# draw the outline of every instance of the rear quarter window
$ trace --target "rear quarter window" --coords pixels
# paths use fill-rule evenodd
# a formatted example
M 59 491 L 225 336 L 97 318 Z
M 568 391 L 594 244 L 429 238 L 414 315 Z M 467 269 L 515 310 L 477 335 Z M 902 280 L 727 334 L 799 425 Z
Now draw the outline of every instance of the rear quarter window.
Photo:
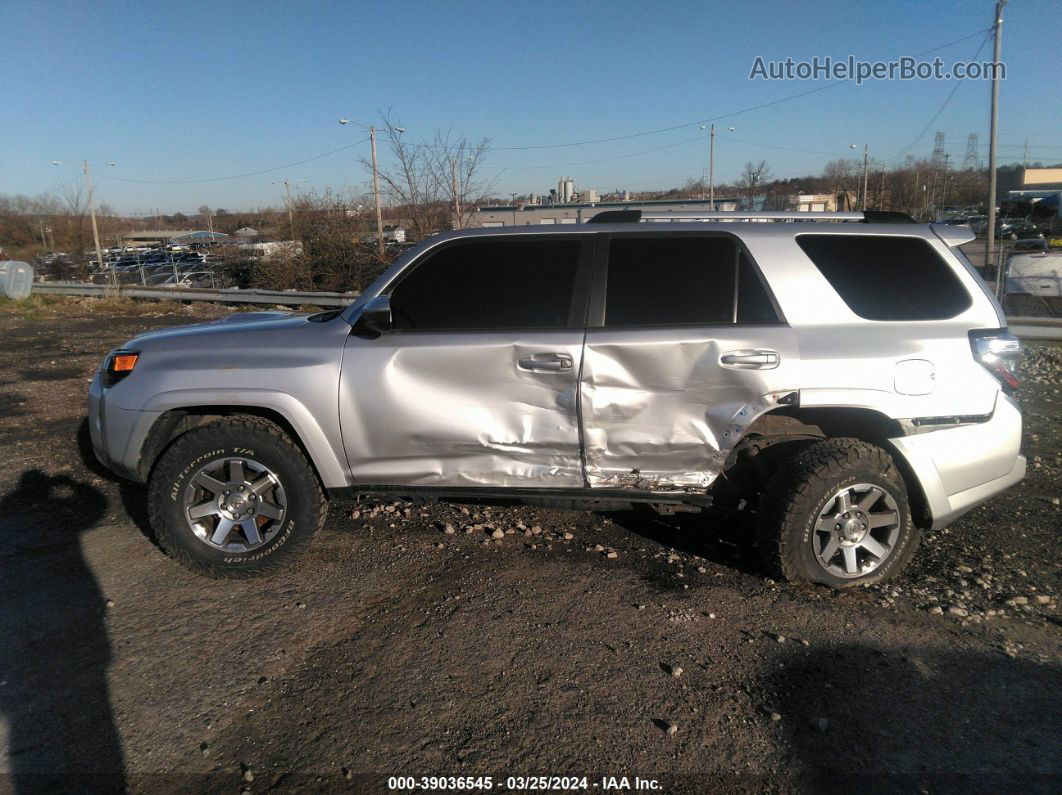
M 950 266 L 925 239 L 914 237 L 879 235 L 807 234 L 798 236 L 795 241 L 854 313 L 865 319 L 887 321 L 941 320 L 956 316 L 970 307 L 972 299 Z

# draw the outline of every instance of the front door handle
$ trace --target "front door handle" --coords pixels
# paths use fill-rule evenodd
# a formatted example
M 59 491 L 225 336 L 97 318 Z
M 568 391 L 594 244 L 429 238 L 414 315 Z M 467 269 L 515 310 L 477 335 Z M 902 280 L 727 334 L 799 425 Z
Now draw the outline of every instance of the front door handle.
M 776 351 L 763 349 L 743 350 L 725 352 L 720 358 L 721 366 L 737 369 L 773 369 L 779 367 L 780 357 Z
M 520 369 L 539 372 L 559 372 L 571 370 L 573 366 L 573 360 L 571 356 L 565 354 L 549 353 L 540 353 L 519 360 Z

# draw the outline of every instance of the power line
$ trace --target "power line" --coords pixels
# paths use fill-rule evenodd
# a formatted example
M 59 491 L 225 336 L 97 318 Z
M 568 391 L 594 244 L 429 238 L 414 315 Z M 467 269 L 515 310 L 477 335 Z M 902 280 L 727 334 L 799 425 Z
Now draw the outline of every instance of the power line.
M 529 169 L 562 168 L 573 166 L 586 165 L 612 161 L 634 157 L 687 145 L 692 143 L 704 141 L 704 135 L 655 148 L 610 157 L 591 160 L 549 164 L 520 166 L 514 165 L 490 167 L 502 169 Z
M 795 100 L 851 82 L 852 77 L 791 95 L 715 116 L 657 129 L 602 138 L 562 143 L 501 147 L 491 147 L 491 151 L 525 151 L 573 147 L 632 139 L 665 133 L 735 117 Z M 182 180 L 139 179 L 100 174 L 100 178 L 123 182 L 145 184 L 201 184 L 239 179 L 271 173 L 307 163 L 342 152 L 364 143 L 369 139 L 363 139 L 354 143 L 301 160 L 274 167 L 241 174 L 218 177 Z M 505 168 L 522 169 L 554 168 L 597 163 L 637 156 L 691 143 L 693 139 L 675 144 L 614 157 L 560 164 L 550 164 L 538 166 L 508 166 Z M 918 53 L 914 57 L 920 57 L 955 45 L 991 30 L 986 28 Z M 732 140 L 766 148 L 815 154 L 831 155 L 839 153 L 781 147 L 733 138 Z M 963 81 L 959 81 L 937 113 L 925 129 L 929 128 L 946 106 Z M 911 148 L 924 135 L 924 131 L 893 159 L 899 157 Z M 437 144 L 423 143 L 417 145 L 429 148 L 440 148 Z M 984 41 L 974 57 L 979 55 L 984 45 Z
M 674 131 L 697 125 L 714 122 L 773 106 L 848 83 L 852 78 L 846 79 L 775 100 L 746 108 L 707 118 L 653 130 L 610 137 L 563 143 L 504 147 L 494 147 L 493 151 L 519 151 L 554 148 L 562 148 L 617 141 Z M 920 57 L 939 50 L 944 49 L 990 31 L 990 27 L 967 35 L 917 54 L 913 57 Z
M 824 155 L 846 155 L 846 152 L 834 151 L 809 150 L 805 149 L 780 146 L 745 140 L 731 136 L 722 135 L 717 133 L 717 137 L 747 144 L 752 146 L 771 149 L 801 153 Z
M 888 158 L 887 162 L 891 162 L 896 160 L 903 156 L 912 149 L 935 123 L 946 108 L 965 81 L 959 80 L 948 94 L 939 108 L 922 129 L 909 144 L 892 157 Z M 977 50 L 970 60 L 973 61 L 978 57 L 992 36 L 993 28 L 989 28 L 984 31 L 985 36 Z
M 151 180 L 127 178 L 109 175 L 97 175 L 101 178 L 125 182 L 147 184 L 199 184 L 238 179 L 270 173 L 282 170 L 314 161 L 355 147 L 367 142 L 369 137 L 330 151 L 301 160 L 275 167 L 242 174 L 220 177 L 186 180 Z

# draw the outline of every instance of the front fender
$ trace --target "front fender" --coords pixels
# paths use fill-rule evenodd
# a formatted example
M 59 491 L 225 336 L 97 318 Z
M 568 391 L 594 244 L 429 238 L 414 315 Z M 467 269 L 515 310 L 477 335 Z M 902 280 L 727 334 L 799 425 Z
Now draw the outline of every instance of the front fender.
M 156 417 L 167 411 L 214 407 L 260 409 L 276 412 L 290 424 L 312 460 L 326 489 L 343 488 L 350 485 L 342 453 L 338 417 L 330 417 L 324 426 L 306 406 L 294 396 L 277 390 L 236 388 L 205 388 L 162 392 L 149 398 L 141 410 Z M 129 448 L 139 450 L 145 439 L 140 439 L 136 444 L 131 438 Z

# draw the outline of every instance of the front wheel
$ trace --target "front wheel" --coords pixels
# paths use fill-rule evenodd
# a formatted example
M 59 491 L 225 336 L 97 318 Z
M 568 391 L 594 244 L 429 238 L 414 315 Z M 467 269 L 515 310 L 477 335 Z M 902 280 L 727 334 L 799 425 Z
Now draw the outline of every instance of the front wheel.
M 816 582 L 838 588 L 875 583 L 893 576 L 905 567 L 917 548 L 921 533 L 912 521 L 905 485 L 889 454 L 880 448 L 856 439 L 835 438 L 814 443 L 783 463 L 769 482 L 761 501 L 758 522 L 759 547 L 767 565 L 787 580 Z
M 255 417 L 227 417 L 190 431 L 178 438 L 164 453 L 152 473 L 149 485 L 149 507 L 151 522 L 160 546 L 172 557 L 195 572 L 214 577 L 239 577 L 268 573 L 293 562 L 324 522 L 328 507 L 318 480 L 300 448 L 274 423 Z

